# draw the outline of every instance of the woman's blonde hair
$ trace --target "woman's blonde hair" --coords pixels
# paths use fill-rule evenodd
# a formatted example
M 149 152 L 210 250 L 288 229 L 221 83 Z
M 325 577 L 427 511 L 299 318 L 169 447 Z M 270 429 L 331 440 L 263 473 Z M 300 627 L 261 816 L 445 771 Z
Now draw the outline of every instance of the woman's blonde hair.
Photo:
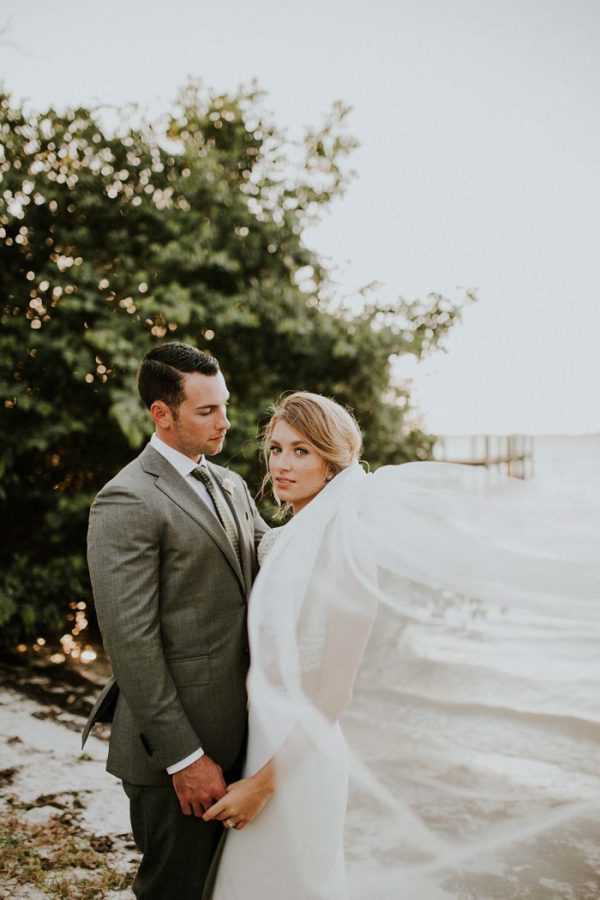
M 273 430 L 277 422 L 284 422 L 292 428 L 314 447 L 327 464 L 329 476 L 333 477 L 359 457 L 362 447 L 362 436 L 358 425 L 352 413 L 335 401 L 322 395 L 304 391 L 298 391 L 281 397 L 271 409 L 271 416 L 263 431 L 261 439 L 261 447 L 267 470 L 263 483 L 263 491 L 269 482 L 268 461 L 270 444 Z

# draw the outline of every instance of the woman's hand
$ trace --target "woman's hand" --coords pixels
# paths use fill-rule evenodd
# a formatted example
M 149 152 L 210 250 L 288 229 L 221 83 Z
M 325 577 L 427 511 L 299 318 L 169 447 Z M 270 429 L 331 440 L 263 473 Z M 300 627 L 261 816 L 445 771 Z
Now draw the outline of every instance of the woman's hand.
M 253 776 L 242 779 L 227 786 L 225 796 L 210 807 L 202 816 L 205 821 L 217 820 L 222 822 L 225 828 L 242 829 L 260 813 L 274 791 L 273 764 L 268 763 L 260 771 Z

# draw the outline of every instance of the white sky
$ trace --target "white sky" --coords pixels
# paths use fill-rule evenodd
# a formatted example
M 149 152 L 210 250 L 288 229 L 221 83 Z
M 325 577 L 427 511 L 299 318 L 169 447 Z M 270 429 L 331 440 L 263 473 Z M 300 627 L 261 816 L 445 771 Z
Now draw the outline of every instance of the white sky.
M 28 98 L 33 106 L 138 102 L 151 113 L 165 110 L 189 74 L 222 91 L 257 78 L 277 123 L 290 129 L 317 124 L 336 98 L 353 106 L 349 129 L 362 143 L 351 161 L 359 177 L 318 227 L 307 234 L 308 241 L 331 263 L 341 293 L 351 294 L 374 279 L 382 283 L 381 296 L 412 298 L 435 290 L 457 298 L 461 288 L 476 288 L 480 299 L 446 342 L 448 352 L 419 365 L 400 364 L 399 373 L 414 378 L 415 395 L 428 427 L 437 432 L 575 432 L 600 430 L 600 153 L 600 2 L 596 0 L 265 0 L 173 1 L 161 5 L 147 0 L 0 0 L 0 23 L 9 26 L 0 50 L 0 78 L 15 97 Z

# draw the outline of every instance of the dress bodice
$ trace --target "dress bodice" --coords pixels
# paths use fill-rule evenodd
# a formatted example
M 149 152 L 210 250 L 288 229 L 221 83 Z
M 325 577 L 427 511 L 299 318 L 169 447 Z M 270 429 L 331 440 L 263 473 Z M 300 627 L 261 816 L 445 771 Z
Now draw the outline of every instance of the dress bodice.
M 257 553 L 259 565 L 262 565 L 267 555 L 270 551 L 283 530 L 284 525 L 282 527 L 271 529 L 264 534 L 259 543 Z
M 322 614 L 316 616 L 306 615 L 300 622 L 297 635 L 300 667 L 301 671 L 307 671 L 319 668 L 322 660 L 325 631 L 325 624 Z M 262 538 L 258 547 L 258 560 L 261 567 L 285 529 L 285 525 L 269 530 Z M 264 659 L 271 654 L 274 659 L 276 653 L 277 637 L 270 633 L 272 629 L 270 623 L 266 622 L 261 626 L 261 650 Z M 285 597 L 276 597 L 273 602 L 285 602 Z

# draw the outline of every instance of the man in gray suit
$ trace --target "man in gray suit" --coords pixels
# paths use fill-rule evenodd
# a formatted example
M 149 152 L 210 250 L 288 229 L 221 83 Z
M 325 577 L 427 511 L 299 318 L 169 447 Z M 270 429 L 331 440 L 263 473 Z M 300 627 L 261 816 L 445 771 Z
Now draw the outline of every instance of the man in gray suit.
M 256 570 L 256 545 L 266 529 L 241 477 L 204 460 L 221 450 L 229 424 L 226 412 L 229 394 L 217 360 L 185 344 L 165 343 L 147 353 L 140 368 L 137 386 L 155 424 L 155 433 L 147 447 L 100 491 L 91 509 L 88 538 L 88 560 L 98 620 L 115 675 L 98 700 L 84 731 L 84 742 L 93 723 L 113 719 L 107 770 L 122 780 L 129 801 L 133 835 L 143 855 L 133 888 L 138 900 L 198 900 L 223 829 L 219 822 L 203 823 L 202 813 L 225 792 L 226 783 L 239 778 L 244 752 L 246 724 L 245 681 L 249 662 L 246 626 L 246 602 Z

